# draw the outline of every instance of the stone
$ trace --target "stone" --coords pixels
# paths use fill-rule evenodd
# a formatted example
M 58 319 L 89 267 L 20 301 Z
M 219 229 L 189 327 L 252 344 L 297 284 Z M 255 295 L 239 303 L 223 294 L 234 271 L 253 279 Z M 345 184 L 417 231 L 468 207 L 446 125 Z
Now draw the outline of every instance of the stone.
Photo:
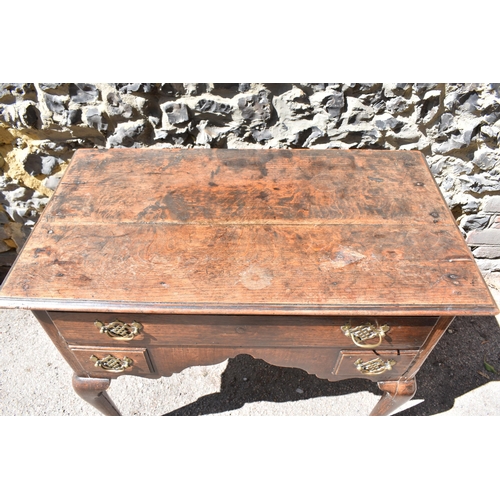
M 446 154 L 452 152 L 450 151 L 458 150 L 464 147 L 466 144 L 462 136 L 458 135 L 446 141 L 440 143 L 436 143 L 432 145 L 432 153 Z
M 402 113 L 408 110 L 412 106 L 412 102 L 400 96 L 398 96 L 386 102 L 386 109 L 389 113 L 394 114 Z
M 459 109 L 464 112 L 476 112 L 479 107 L 478 100 L 479 102 L 479 97 L 477 93 L 473 92 L 473 93 L 464 95 L 466 96 L 461 98 L 460 97 L 459 102 L 460 102 Z
M 9 222 L 10 222 L 9 218 L 6 212 L 5 213 L 0 205 L 0 224 L 5 224 Z
M 35 92 L 35 86 L 31 83 L 2 83 L 0 86 L 0 99 L 1 99 L 7 96 L 11 96 L 15 98 L 19 96 L 19 97 L 27 95 L 28 93 Z
M 377 83 L 358 83 L 356 87 L 359 91 L 359 92 L 368 93 L 373 93 L 379 90 L 382 88 L 381 84 Z M 328 84 L 329 89 L 330 88 L 334 88 L 338 86 L 335 84 Z
M 271 117 L 271 106 L 266 91 L 262 91 L 257 94 L 247 95 L 238 99 L 238 107 L 242 118 L 246 121 L 251 121 L 255 120 L 267 122 Z
M 439 131 L 442 132 L 451 132 L 457 130 L 455 123 L 455 119 L 453 114 L 451 113 L 443 113 L 439 121 Z
M 66 107 L 64 102 L 65 100 L 62 96 L 49 94 L 47 92 L 44 96 L 47 107 L 51 112 L 61 115 L 65 111 Z
M 160 93 L 166 95 L 170 97 L 178 97 L 182 95 L 184 91 L 184 89 L 183 84 L 179 83 L 162 83 L 159 90 Z
M 256 141 L 257 142 L 264 142 L 269 140 L 273 138 L 273 136 L 269 129 L 262 129 L 264 130 L 254 129 L 256 130 L 252 130 L 252 135 Z
M 477 166 L 482 170 L 490 171 L 495 168 L 500 167 L 500 152 L 486 148 L 474 151 L 473 163 Z
M 500 127 L 500 109 L 499 112 L 497 112 L 489 114 L 483 114 L 483 121 L 486 123 L 491 125 L 495 125 L 496 127 Z
M 77 125 L 82 123 L 82 110 L 80 109 L 69 109 L 71 110 L 64 111 L 63 114 L 62 118 L 60 122 L 62 126 L 68 126 Z
M 462 206 L 462 212 L 466 214 L 475 213 L 476 213 L 479 207 L 479 201 L 475 200 L 470 200 Z
M 448 92 L 443 101 L 444 108 L 452 113 L 459 104 L 458 98 L 459 96 L 459 92 L 455 91 L 456 92 Z
M 418 142 L 422 134 L 416 124 L 405 124 L 399 132 L 395 133 L 391 131 L 386 135 L 392 138 L 403 144 Z
M 14 206 L 5 206 L 5 211 L 13 221 L 20 223 L 24 223 L 24 218 L 18 214 Z
M 99 91 L 94 85 L 86 83 L 71 83 L 69 86 L 69 93 L 71 102 L 80 104 L 83 103 L 87 103 L 96 101 L 99 97 Z
M 137 92 L 144 93 L 149 93 L 156 89 L 155 84 L 147 83 L 117 83 L 115 85 L 119 92 L 124 93 L 133 93 Z
M 432 156 L 426 159 L 429 165 L 429 167 L 433 175 L 437 177 L 438 176 L 442 174 L 443 170 L 447 165 L 447 159 L 442 157 L 441 158 L 437 158 L 434 156 Z
M 34 102 L 28 101 L 24 101 L 20 107 L 18 112 L 21 122 L 25 127 L 30 128 L 38 128 L 39 116 L 39 112 Z
M 58 152 L 56 153 L 70 152 L 71 150 L 69 146 L 66 142 L 57 142 L 46 140 L 39 143 L 38 148 L 41 152 L 47 153 Z
M 118 125 L 113 135 L 108 138 L 107 145 L 109 147 L 115 147 L 119 146 L 124 147 L 136 147 L 139 136 L 144 132 L 145 128 L 145 124 L 144 120 L 140 120 L 136 122 L 129 122 Z
M 495 215 L 497 216 L 493 216 L 490 222 L 490 228 L 495 229 L 500 229 L 500 215 Z
M 497 126 L 482 125 L 480 131 L 483 137 L 487 137 L 493 139 L 498 139 L 496 138 L 500 136 L 500 128 L 496 127 Z
M 495 259 L 500 258 L 500 245 L 496 246 L 482 246 L 477 248 L 472 252 L 475 258 L 480 258 Z
M 55 90 L 64 85 L 63 83 L 39 83 L 38 85 L 41 90 L 46 91 L 51 90 Z
M 12 248 L 8 245 L 2 240 L 0 240 L 0 253 L 2 253 L 9 252 L 11 249 Z
M 310 101 L 309 96 L 300 88 L 296 86 L 292 86 L 290 90 L 284 92 L 277 96 L 273 97 L 272 102 L 274 109 L 278 115 L 279 119 L 282 123 L 286 123 L 290 120 L 298 120 L 311 117 L 314 113 L 315 107 L 318 113 L 322 113 L 324 109 L 323 105 L 330 95 L 330 92 L 320 92 L 315 95 L 317 99 Z
M 490 220 L 490 215 L 478 214 L 474 214 L 476 215 L 471 215 L 462 219 L 459 225 L 467 232 L 477 229 L 482 229 L 486 228 Z
M 183 83 L 184 91 L 185 95 L 191 96 L 203 94 L 206 90 L 206 88 L 205 84 L 193 83 L 185 83 L 184 85 Z
M 474 230 L 470 232 L 467 236 L 467 242 L 470 246 L 491 245 L 500 245 L 500 229 L 492 229 L 488 228 L 483 230 Z
M 208 120 L 201 120 L 190 132 L 191 135 L 197 134 L 195 141 L 197 145 L 207 146 L 212 145 L 209 147 L 221 147 L 221 144 L 225 145 L 227 134 L 231 129 L 231 127 L 223 127 L 211 126 Z M 183 138 L 186 139 L 187 135 Z
M 491 95 L 484 96 L 483 101 L 481 108 L 481 114 L 493 117 L 494 119 L 498 119 L 498 115 L 500 111 L 500 95 L 495 96 Z
M 500 191 L 500 179 L 497 174 L 497 176 L 491 176 L 483 172 L 483 173 L 466 176 L 459 176 L 462 186 L 462 188 L 466 193 L 467 191 L 482 194 L 482 193 L 495 192 Z
M 0 104 L 0 122 L 2 122 L 9 126 L 17 127 L 18 122 L 18 114 L 17 109 L 15 105 L 9 105 L 1 106 Z
M 296 101 L 301 100 L 305 102 L 310 102 L 315 108 L 324 109 L 333 117 L 339 116 L 341 113 L 346 101 L 345 101 L 343 92 L 341 92 L 328 88 L 326 90 L 317 92 L 308 97 L 301 89 L 294 87 L 293 89 L 282 96 L 288 100 L 292 100 Z
M 324 105 L 324 108 L 333 119 L 340 116 L 344 107 L 345 103 L 344 96 L 342 92 L 333 92 L 327 99 Z
M 453 188 L 455 181 L 455 177 L 449 175 L 447 176 L 446 176 L 440 185 L 440 188 L 444 191 L 449 191 Z
M 154 127 L 161 126 L 162 111 L 161 110 L 156 99 L 147 99 L 143 104 L 140 111 L 149 121 Z
M 35 176 L 40 174 L 48 176 L 52 174 L 62 161 L 54 156 L 50 156 L 34 154 L 28 154 L 24 164 L 24 168 L 28 174 Z
M 430 100 L 434 102 L 437 97 L 438 103 L 442 93 L 442 91 L 438 89 L 434 90 L 436 86 L 436 84 L 427 84 L 430 86 L 427 86 L 425 93 L 422 99 L 423 100 L 425 101 Z M 418 92 L 424 89 L 417 84 L 412 87 Z
M 187 122 L 189 119 L 189 115 L 188 108 L 185 104 L 181 103 L 170 102 L 162 105 L 161 108 L 164 113 L 165 113 L 167 121 L 172 125 L 174 125 Z
M 42 183 L 42 184 L 49 189 L 53 191 L 57 188 L 61 180 L 60 176 L 55 175 L 45 178 Z
M 373 118 L 375 113 L 371 106 L 363 104 L 359 98 L 349 96 L 346 97 L 347 109 L 342 115 L 342 126 L 355 125 L 360 125 L 361 129 L 366 129 L 367 124 L 364 122 L 370 122 Z M 369 124 L 369 128 L 373 128 L 373 126 Z
M 25 201 L 29 198 L 32 193 L 28 188 L 19 186 L 16 184 L 11 184 L 8 186 L 4 187 L 0 194 L 0 199 L 3 198 L 11 205 L 13 205 L 19 201 Z
M 483 207 L 483 211 L 489 213 L 499 213 L 500 215 L 500 196 L 494 196 L 487 199 Z
M 315 140 L 318 138 L 325 136 L 325 132 L 320 129 L 317 127 L 313 126 L 308 130 L 309 134 L 303 143 L 302 147 L 307 148 L 314 144 Z
M 372 129 L 365 130 L 363 131 L 360 146 L 364 147 L 368 146 L 372 146 L 378 143 L 379 140 L 382 136 L 380 132 L 375 128 L 370 128 Z
M 179 129 L 172 131 L 164 130 L 160 129 L 154 131 L 154 141 L 161 141 L 171 145 L 175 147 L 179 147 L 186 146 L 192 143 L 192 136 L 186 131 L 180 132 Z
M 88 125 L 100 131 L 107 131 L 108 125 L 106 122 L 99 109 L 95 107 L 90 107 L 92 108 L 87 108 L 85 115 L 86 120 Z
M 479 268 L 483 273 L 487 273 L 496 272 L 500 271 L 500 259 L 477 259 L 476 262 Z
M 131 105 L 123 102 L 120 96 L 115 93 L 111 92 L 106 96 L 107 106 L 107 110 L 110 116 L 119 116 L 123 118 L 128 119 L 132 117 L 133 113 L 133 109 Z
M 406 123 L 398 119 L 387 113 L 386 113 L 374 120 L 374 124 L 378 129 L 383 130 L 392 130 L 397 133 L 398 133 Z
M 462 160 L 458 158 L 450 158 L 450 166 L 451 164 L 453 174 L 455 177 L 464 174 L 468 175 L 472 173 L 474 169 L 474 165 L 470 162 L 467 163 Z
M 394 92 L 397 91 L 396 86 L 395 84 L 388 83 L 384 83 L 386 84 L 383 84 L 383 94 L 385 99 L 391 98 L 396 96 L 397 94 Z
M 216 101 L 209 99 L 200 99 L 196 104 L 194 110 L 200 113 L 211 113 L 220 115 L 224 116 L 230 114 L 233 108 L 230 104 Z
M 20 222 L 10 222 L 5 225 L 5 230 L 8 235 L 9 233 L 9 240 L 14 243 L 13 247 L 19 249 L 23 247 L 27 235 L 23 231 L 23 224 Z

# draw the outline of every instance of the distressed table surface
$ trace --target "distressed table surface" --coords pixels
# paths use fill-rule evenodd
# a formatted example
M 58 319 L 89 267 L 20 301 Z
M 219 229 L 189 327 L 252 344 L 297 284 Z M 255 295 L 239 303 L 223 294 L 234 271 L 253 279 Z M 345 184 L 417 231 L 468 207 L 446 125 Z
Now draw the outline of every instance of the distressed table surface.
M 420 152 L 303 150 L 193 150 L 121 149 L 77 151 L 57 190 L 30 237 L 0 293 L 3 306 L 47 310 L 204 314 L 337 315 L 341 314 L 420 315 L 495 314 L 495 304 Z

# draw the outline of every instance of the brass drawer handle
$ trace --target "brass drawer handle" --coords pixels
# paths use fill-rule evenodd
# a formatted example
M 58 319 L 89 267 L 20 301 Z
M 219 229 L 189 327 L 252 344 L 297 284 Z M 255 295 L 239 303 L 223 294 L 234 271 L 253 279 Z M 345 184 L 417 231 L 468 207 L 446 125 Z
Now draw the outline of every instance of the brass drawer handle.
M 133 360 L 125 356 L 122 360 L 112 355 L 109 355 L 102 359 L 99 359 L 97 356 L 93 355 L 89 358 L 95 362 L 95 366 L 107 371 L 112 372 L 122 372 L 133 365 Z
M 349 322 L 347 325 L 340 327 L 346 336 L 350 336 L 354 344 L 359 347 L 372 349 L 379 346 L 382 342 L 383 337 L 385 337 L 385 333 L 389 331 L 390 327 L 387 325 L 380 326 L 369 323 L 354 327 L 353 328 Z M 378 342 L 371 344 L 365 343 L 367 341 L 378 337 Z
M 98 320 L 93 323 L 100 329 L 100 332 L 106 334 L 110 337 L 117 340 L 126 340 L 124 341 L 132 340 L 135 336 L 139 334 L 143 327 L 140 323 L 134 322 L 130 324 L 122 322 L 117 320 L 111 323 L 105 324 Z
M 356 367 L 362 374 L 373 375 L 378 375 L 383 373 L 386 371 L 391 370 L 396 363 L 394 360 L 390 359 L 385 361 L 380 358 L 376 358 L 369 361 L 363 362 L 360 358 L 354 363 Z

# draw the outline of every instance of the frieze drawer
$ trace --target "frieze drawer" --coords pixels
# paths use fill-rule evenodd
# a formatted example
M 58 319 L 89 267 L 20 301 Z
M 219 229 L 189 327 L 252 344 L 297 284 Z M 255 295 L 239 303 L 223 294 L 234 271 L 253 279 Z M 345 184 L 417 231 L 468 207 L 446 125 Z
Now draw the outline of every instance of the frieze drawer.
M 387 348 L 408 349 L 421 347 L 437 321 L 437 317 L 351 317 L 345 316 L 329 317 L 220 315 L 158 315 L 106 313 L 82 313 L 50 312 L 50 317 L 65 339 L 71 343 L 131 345 L 141 346 L 156 345 L 199 345 L 286 346 L 292 345 L 301 346 L 353 347 L 362 349 Z

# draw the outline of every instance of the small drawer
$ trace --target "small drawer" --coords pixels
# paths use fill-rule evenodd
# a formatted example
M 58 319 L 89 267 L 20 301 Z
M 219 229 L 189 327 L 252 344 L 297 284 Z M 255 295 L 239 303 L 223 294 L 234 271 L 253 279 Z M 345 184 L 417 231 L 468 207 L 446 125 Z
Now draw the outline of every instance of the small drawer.
M 109 348 L 86 346 L 73 346 L 69 345 L 70 349 L 81 365 L 90 375 L 97 376 L 114 378 L 122 374 L 133 375 L 144 375 L 152 373 L 154 370 L 147 350 L 143 348 Z
M 406 350 L 402 351 L 394 350 L 379 350 L 375 351 L 349 350 L 340 351 L 337 363 L 332 373 L 337 376 L 349 378 L 367 378 L 373 380 L 385 380 L 396 379 L 404 374 L 419 351 L 417 350 Z

